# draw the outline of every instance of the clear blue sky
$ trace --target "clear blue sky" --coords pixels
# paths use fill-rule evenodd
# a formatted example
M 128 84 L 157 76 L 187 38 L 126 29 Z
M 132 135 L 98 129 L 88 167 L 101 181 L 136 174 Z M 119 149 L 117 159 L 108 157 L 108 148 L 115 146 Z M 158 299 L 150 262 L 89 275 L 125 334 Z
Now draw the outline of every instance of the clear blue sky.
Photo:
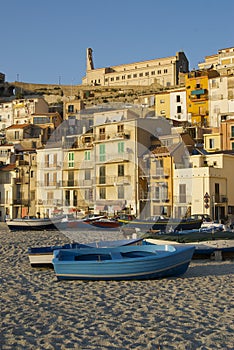
M 6 81 L 11 82 L 18 80 L 26 82 L 47 84 L 67 84 L 71 85 L 80 84 L 86 68 L 86 48 L 90 46 L 93 50 L 94 66 L 96 68 L 176 55 L 174 54 L 183 49 L 190 63 L 190 69 L 197 68 L 197 64 L 204 60 L 205 56 L 215 54 L 221 49 L 234 46 L 234 0 L 198 0 L 194 1 L 182 0 L 174 1 L 162 0 L 120 0 L 116 1 L 108 0 L 43 0 L 39 1 L 25 0 L 1 1 L 1 19 L 0 23 L 1 33 L 0 71 L 6 75 Z

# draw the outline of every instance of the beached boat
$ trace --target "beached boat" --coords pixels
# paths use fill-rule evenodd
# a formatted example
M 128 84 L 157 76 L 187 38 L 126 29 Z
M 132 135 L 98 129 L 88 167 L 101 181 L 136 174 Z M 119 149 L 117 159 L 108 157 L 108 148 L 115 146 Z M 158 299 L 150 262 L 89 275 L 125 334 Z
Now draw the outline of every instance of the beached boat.
M 105 216 L 90 215 L 83 218 L 76 218 L 72 215 L 68 215 L 68 214 L 62 218 L 60 222 L 57 223 L 57 228 L 60 230 L 77 230 L 75 229 L 89 230 L 93 228 L 92 223 L 93 222 L 100 219 L 104 217 Z
M 130 245 L 134 245 L 138 244 L 142 241 L 141 237 L 136 239 L 128 239 L 108 241 L 104 241 L 92 242 L 87 244 L 75 243 L 70 243 L 59 246 L 58 245 L 54 246 L 52 246 L 32 247 L 28 248 L 28 255 L 30 263 L 32 267 L 45 266 L 45 265 L 49 266 L 52 265 L 53 252 L 56 250 L 63 249 L 74 249 L 91 248 L 110 247 Z
M 120 228 L 121 224 L 116 220 L 114 219 L 102 218 L 98 220 L 95 220 L 89 223 L 93 226 L 93 227 L 105 229 L 116 229 Z
M 31 230 L 53 230 L 57 229 L 57 224 L 59 223 L 60 219 L 52 218 L 54 219 L 46 218 L 38 218 L 30 216 L 26 216 L 22 218 L 16 218 L 11 220 L 7 220 L 6 223 L 8 227 L 11 231 L 15 231 L 26 230 L 24 231 Z
M 194 251 L 194 247 L 176 247 L 169 245 L 142 245 L 140 246 L 125 246 L 110 248 L 97 248 L 69 249 L 55 250 L 52 261 L 56 275 L 59 280 L 68 279 L 91 280 L 118 280 L 147 279 L 181 275 L 187 270 Z
M 147 238 L 151 238 L 157 240 L 171 242 L 169 243 L 173 244 L 173 242 L 182 243 L 188 243 L 208 241 L 223 240 L 233 240 L 234 238 L 234 232 L 232 231 L 222 231 L 209 228 L 203 228 L 199 230 L 193 230 L 177 231 L 170 233 L 152 232 L 146 233 L 142 235 L 142 238 L 146 239 Z
M 146 239 L 142 240 L 142 244 L 144 244 L 161 245 L 170 243 L 170 244 L 178 246 L 194 246 L 194 251 L 192 259 L 205 259 L 220 260 L 233 259 L 234 255 L 234 240 L 230 240 L 230 244 L 227 243 L 227 240 L 216 240 L 197 242 L 196 241 L 188 243 L 179 243 L 175 241 L 171 241 L 169 242 L 165 240 L 153 239 Z
M 118 219 L 119 223 L 129 228 L 138 228 L 142 231 L 146 231 L 145 232 L 150 230 L 157 231 L 157 230 L 165 232 L 169 232 L 177 230 L 181 230 L 198 229 L 201 227 L 202 223 L 202 219 L 185 218 L 181 219 L 177 218 L 172 218 L 161 216 L 153 216 L 148 219 L 144 220 L 136 219 L 131 220 L 123 219 Z

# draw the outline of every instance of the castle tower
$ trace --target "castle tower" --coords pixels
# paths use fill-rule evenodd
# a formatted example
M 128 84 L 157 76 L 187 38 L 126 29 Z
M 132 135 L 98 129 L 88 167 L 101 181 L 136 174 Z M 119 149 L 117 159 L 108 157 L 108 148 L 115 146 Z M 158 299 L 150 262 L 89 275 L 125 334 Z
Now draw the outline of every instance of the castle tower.
M 86 66 L 86 70 L 89 71 L 94 69 L 93 59 L 92 54 L 93 50 L 91 48 L 87 48 Z

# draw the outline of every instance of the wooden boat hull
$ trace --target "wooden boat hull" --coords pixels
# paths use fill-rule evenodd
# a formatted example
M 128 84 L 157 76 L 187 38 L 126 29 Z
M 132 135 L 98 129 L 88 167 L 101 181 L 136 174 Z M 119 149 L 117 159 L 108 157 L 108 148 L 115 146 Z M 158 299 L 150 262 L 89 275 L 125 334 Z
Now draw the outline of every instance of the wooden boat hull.
M 170 245 L 165 245 L 161 246 L 155 245 L 143 245 L 138 247 L 126 246 L 122 247 L 74 250 L 58 250 L 54 251 L 54 256 L 52 260 L 56 276 L 60 280 L 68 279 L 89 280 L 139 280 L 181 275 L 187 270 L 194 251 L 194 247 L 174 247 Z

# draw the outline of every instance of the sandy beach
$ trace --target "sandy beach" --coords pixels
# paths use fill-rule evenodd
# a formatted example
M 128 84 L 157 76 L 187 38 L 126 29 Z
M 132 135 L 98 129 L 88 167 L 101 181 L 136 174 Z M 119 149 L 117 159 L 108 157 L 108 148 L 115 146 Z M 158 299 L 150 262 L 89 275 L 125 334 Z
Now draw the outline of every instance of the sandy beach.
M 59 244 L 69 242 L 69 237 L 60 232 L 55 231 L 10 233 L 5 224 L 1 223 L 0 228 L 1 270 L 1 349 L 5 350 L 16 349 L 44 350 L 91 349 L 99 350 L 150 349 L 165 350 L 169 349 L 188 350 L 222 349 L 223 350 L 234 349 L 234 261 L 216 261 L 198 260 L 192 261 L 187 271 L 183 276 L 158 280 L 140 281 L 97 281 L 93 282 L 75 281 L 66 281 L 58 282 L 54 273 L 53 269 L 39 268 L 32 268 L 29 263 L 27 252 L 28 247 Z M 92 237 L 93 233 L 81 233 L 80 238 L 81 243 L 97 240 L 98 236 Z M 123 238 L 119 233 L 113 232 L 106 239 L 116 239 Z M 99 233 L 100 239 L 104 239 L 103 234 Z

